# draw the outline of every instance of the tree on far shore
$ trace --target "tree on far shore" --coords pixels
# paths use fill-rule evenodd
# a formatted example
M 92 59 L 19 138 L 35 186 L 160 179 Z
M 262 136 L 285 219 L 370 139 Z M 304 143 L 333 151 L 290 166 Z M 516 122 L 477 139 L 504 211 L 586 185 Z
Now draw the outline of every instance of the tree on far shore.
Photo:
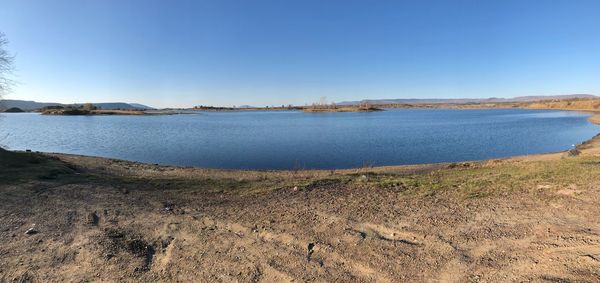
M 83 110 L 89 111 L 96 110 L 97 108 L 96 106 L 91 103 L 85 103 L 82 108 L 83 108 Z

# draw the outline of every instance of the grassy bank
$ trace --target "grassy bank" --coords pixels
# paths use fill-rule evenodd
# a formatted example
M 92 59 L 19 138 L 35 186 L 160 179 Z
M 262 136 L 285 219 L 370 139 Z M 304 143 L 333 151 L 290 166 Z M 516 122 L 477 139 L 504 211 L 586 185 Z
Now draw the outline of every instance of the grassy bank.
M 30 180 L 55 179 L 61 175 L 74 173 L 74 171 L 68 164 L 60 161 L 59 159 L 41 155 L 37 153 L 23 152 L 17 152 L 7 151 L 0 148 L 0 159 L 1 163 L 0 168 L 0 180 L 7 183 L 11 183 L 26 182 Z

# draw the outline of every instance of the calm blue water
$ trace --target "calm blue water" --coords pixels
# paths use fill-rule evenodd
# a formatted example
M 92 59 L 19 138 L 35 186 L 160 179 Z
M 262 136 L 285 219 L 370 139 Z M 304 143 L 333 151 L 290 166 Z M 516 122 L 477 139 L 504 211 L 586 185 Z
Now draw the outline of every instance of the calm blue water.
M 3 114 L 0 123 L 0 144 L 12 149 L 92 155 L 153 163 L 221 168 L 266 169 L 313 168 L 343 168 L 360 167 L 366 162 L 373 165 L 392 165 L 475 160 L 565 150 L 599 133 L 600 127 L 586 122 L 588 115 L 581 113 L 561 111 L 510 109 L 476 110 L 437 110 L 392 110 L 368 113 L 326 113 L 322 114 L 295 112 L 212 112 L 195 115 L 151 116 L 44 116 L 30 113 L 16 114 Z

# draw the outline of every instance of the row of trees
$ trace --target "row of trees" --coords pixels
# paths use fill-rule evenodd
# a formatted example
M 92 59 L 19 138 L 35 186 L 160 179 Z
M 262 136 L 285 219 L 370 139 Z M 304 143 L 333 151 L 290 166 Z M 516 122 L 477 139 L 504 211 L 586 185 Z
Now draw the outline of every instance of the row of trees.
M 310 106 L 314 109 L 337 109 L 338 105 L 334 102 L 329 103 L 327 102 L 327 98 L 323 95 L 318 103 L 314 103 Z M 357 106 L 358 108 L 363 109 L 370 109 L 373 107 L 367 100 L 360 102 Z
M 323 96 L 322 96 L 319 101 L 320 102 L 314 103 L 310 106 L 314 109 L 336 109 L 337 107 L 337 105 L 335 103 L 335 102 L 328 103 L 327 101 L 327 97 Z

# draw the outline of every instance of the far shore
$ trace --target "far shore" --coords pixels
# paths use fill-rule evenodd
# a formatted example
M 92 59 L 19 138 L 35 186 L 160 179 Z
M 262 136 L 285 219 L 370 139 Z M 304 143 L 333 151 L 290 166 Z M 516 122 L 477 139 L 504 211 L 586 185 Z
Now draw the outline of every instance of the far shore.
M 102 115 L 106 116 L 111 115 L 122 115 L 145 116 L 168 115 L 187 114 L 189 113 L 183 113 L 171 111 L 167 111 L 155 110 L 151 111 L 139 110 L 82 110 L 78 109 L 70 110 L 64 110 L 49 110 L 41 112 L 42 115 L 51 115 L 74 116 L 89 116 Z
M 600 98 L 570 98 L 566 99 L 559 99 L 521 102 L 501 102 L 461 103 L 419 103 L 411 104 L 407 103 L 397 104 L 370 104 L 366 106 L 357 105 L 339 105 L 331 104 L 307 106 L 294 106 L 270 107 L 257 107 L 245 108 L 204 106 L 191 109 L 189 110 L 212 111 L 273 111 L 298 110 L 306 112 L 361 112 L 380 111 L 388 109 L 490 109 L 503 108 L 542 109 L 571 110 L 591 112 L 600 112 Z
M 229 107 L 197 106 L 193 108 L 146 110 L 139 109 L 125 110 L 107 110 L 102 109 L 86 110 L 79 108 L 42 109 L 25 111 L 22 112 L 40 112 L 45 115 L 129 115 L 136 116 L 190 114 L 186 111 L 203 112 L 232 112 L 255 111 L 301 111 L 309 113 L 364 112 L 370 112 L 383 111 L 389 109 L 496 109 L 500 108 L 505 109 L 517 108 L 528 109 L 567 110 L 597 113 L 600 112 L 600 98 L 575 98 L 573 99 L 564 99 L 523 102 L 472 103 L 439 103 L 417 104 L 385 104 L 353 105 L 336 105 L 292 106 L 292 105 L 277 107 Z M 23 111 L 19 109 L 9 109 L 6 113 L 15 112 Z
M 372 106 L 364 107 L 354 106 L 356 107 L 307 107 L 303 109 L 304 112 L 311 113 L 324 113 L 345 112 L 369 112 L 384 111 L 384 109 Z

